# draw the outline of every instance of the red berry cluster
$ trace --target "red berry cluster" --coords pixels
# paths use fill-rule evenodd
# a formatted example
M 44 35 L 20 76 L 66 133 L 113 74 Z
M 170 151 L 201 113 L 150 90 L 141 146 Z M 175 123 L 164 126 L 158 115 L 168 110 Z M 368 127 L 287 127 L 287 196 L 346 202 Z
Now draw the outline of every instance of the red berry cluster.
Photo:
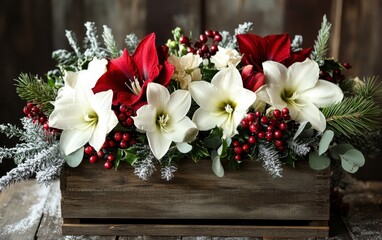
M 48 123 L 48 119 L 47 117 L 41 110 L 38 106 L 39 105 L 35 104 L 29 102 L 23 109 L 24 114 L 29 118 L 33 119 L 33 123 L 42 125 L 44 130 L 48 133 L 52 134 L 53 135 L 59 132 L 59 130 L 54 128 L 50 128 Z
M 190 53 L 197 54 L 201 57 L 209 59 L 211 56 L 215 55 L 218 50 L 218 44 L 221 40 L 222 42 L 222 37 L 220 33 L 217 31 L 207 30 L 203 33 L 199 35 L 199 41 L 196 41 L 193 45 L 191 42 L 189 38 L 183 35 L 179 38 L 180 43 L 187 47 L 187 52 Z
M 341 81 L 345 79 L 345 75 L 342 73 L 341 69 L 337 68 L 330 72 L 324 70 L 320 71 L 320 73 L 319 78 L 325 80 L 335 83 L 339 83 Z M 344 63 L 342 66 L 346 69 L 350 69 L 351 67 L 352 66 L 348 63 Z
M 113 167 L 113 163 L 115 159 L 115 155 L 118 149 L 125 149 L 135 144 L 136 140 L 133 135 L 131 130 L 134 128 L 134 121 L 132 117 L 135 115 L 135 111 L 131 108 L 123 104 L 117 107 L 114 111 L 117 117 L 120 124 L 126 128 L 126 131 L 119 131 L 110 133 L 107 137 L 101 149 L 97 153 L 92 146 L 87 146 L 84 150 L 85 154 L 88 155 L 90 163 L 95 163 L 99 160 L 105 160 L 104 167 L 106 169 L 110 169 Z
M 285 151 L 285 143 L 283 139 L 284 135 L 288 128 L 288 124 L 289 123 L 285 122 L 291 119 L 288 108 L 285 108 L 281 110 L 277 109 L 273 111 L 271 117 L 266 116 L 265 114 L 261 114 L 259 111 L 253 112 L 248 113 L 246 117 L 241 121 L 241 125 L 242 129 L 247 131 L 249 134 L 248 138 L 242 142 L 237 139 L 233 140 L 232 144 L 233 144 L 235 156 L 235 160 L 239 161 L 243 158 L 243 154 L 247 154 L 251 151 L 251 147 L 255 145 L 259 140 L 264 140 L 268 142 L 273 142 L 276 148 L 281 151 Z

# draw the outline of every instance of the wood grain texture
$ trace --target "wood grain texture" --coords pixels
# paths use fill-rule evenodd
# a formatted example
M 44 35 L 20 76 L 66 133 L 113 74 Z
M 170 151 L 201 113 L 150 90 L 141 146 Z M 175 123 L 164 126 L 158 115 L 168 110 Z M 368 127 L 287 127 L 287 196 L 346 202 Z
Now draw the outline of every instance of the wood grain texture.
M 205 160 L 195 164 L 190 161 L 182 163 L 174 179 L 168 183 L 154 176 L 150 181 L 143 181 L 134 176 L 131 169 L 123 165 L 119 171 L 113 172 L 102 170 L 100 164 L 94 164 L 83 163 L 80 167 L 72 169 L 65 168 L 61 179 L 62 203 L 62 217 L 67 218 L 113 218 L 136 219 L 261 219 L 296 220 L 329 220 L 329 171 L 317 173 L 313 171 L 304 163 L 298 164 L 297 169 L 285 167 L 283 178 L 273 179 L 257 162 L 249 162 L 238 171 L 228 170 L 223 178 L 216 177 L 211 171 L 210 161 Z

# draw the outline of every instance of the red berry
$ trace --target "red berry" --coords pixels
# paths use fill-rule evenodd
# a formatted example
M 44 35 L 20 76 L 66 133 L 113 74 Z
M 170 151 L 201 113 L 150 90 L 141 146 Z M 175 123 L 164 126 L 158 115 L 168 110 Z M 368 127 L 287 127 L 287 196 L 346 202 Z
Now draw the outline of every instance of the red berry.
M 205 53 L 205 57 L 208 58 L 212 57 L 211 56 L 211 53 L 209 51 Z
M 89 155 L 92 155 L 94 152 L 94 148 L 91 146 L 87 146 L 84 150 L 85 153 Z
M 97 153 L 97 155 L 99 158 L 103 158 L 105 155 L 104 151 L 103 150 L 99 150 Z
M 109 141 L 107 140 L 106 139 L 102 146 L 103 149 L 108 149 L 109 147 Z
M 237 154 L 235 156 L 235 160 L 238 161 L 242 160 L 241 159 L 241 155 Z
M 273 138 L 273 133 L 271 132 L 267 132 L 266 135 L 266 139 L 267 141 L 271 141 Z
M 234 140 L 233 143 L 234 148 L 235 147 L 239 147 L 240 146 L 240 142 L 238 140 Z
M 269 125 L 267 128 L 267 131 L 271 132 L 276 128 L 272 125 Z
M 257 124 L 252 124 L 249 126 L 249 130 L 253 133 L 257 133 L 259 128 L 259 125 Z
M 107 160 L 111 162 L 115 160 L 115 155 L 113 154 L 108 154 L 107 159 Z
M 289 109 L 287 108 L 283 108 L 282 110 L 282 114 L 285 115 L 285 114 L 289 114 Z
M 126 120 L 126 125 L 129 126 L 133 126 L 134 124 L 134 119 L 132 117 L 128 117 Z
M 196 55 L 197 54 L 201 57 L 203 57 L 203 53 L 201 49 L 199 49 L 196 51 Z
M 273 116 L 277 119 L 281 117 L 281 111 L 278 109 L 277 109 L 273 111 Z
M 30 114 L 30 108 L 26 106 L 23 108 L 24 115 L 25 114 L 27 115 Z
M 248 143 L 252 145 L 256 143 L 256 139 L 255 136 L 249 136 L 248 141 Z
M 131 138 L 131 137 L 129 133 L 125 133 L 122 135 L 122 139 L 125 141 L 129 141 Z
M 195 52 L 195 49 L 191 47 L 187 47 L 187 53 L 191 53 L 195 54 L 196 50 Z
M 113 166 L 112 162 L 108 161 L 107 160 L 104 164 L 104 168 L 107 169 L 111 169 Z
M 40 111 L 38 107 L 34 106 L 33 106 L 30 111 L 33 113 L 31 114 L 35 114 L 35 115 L 39 113 Z
M 44 123 L 42 128 L 44 128 L 42 129 L 46 131 L 49 130 L 49 128 L 50 128 L 48 123 Z
M 246 117 L 246 118 L 249 122 L 254 121 L 254 120 L 256 117 L 254 113 L 248 113 Z
M 257 112 L 256 110 L 255 115 L 257 118 L 261 117 L 261 114 L 258 110 Z
M 288 127 L 287 123 L 283 122 L 281 122 L 278 127 L 281 131 L 286 131 Z
M 264 132 L 260 132 L 256 135 L 258 135 L 258 138 L 263 139 L 265 137 L 266 133 Z
M 218 50 L 218 46 L 216 44 L 212 44 L 210 48 L 211 55 L 212 53 L 214 55 Z
M 261 121 L 260 119 L 261 123 L 265 124 L 268 123 L 269 120 L 267 116 L 265 116 L 261 117 Z
M 44 123 L 47 121 L 47 117 L 45 115 L 41 115 L 43 116 L 40 116 L 39 121 L 42 125 Z
M 274 138 L 278 139 L 282 137 L 282 132 L 279 130 L 275 130 L 273 133 Z
M 244 152 L 249 152 L 250 148 L 248 144 L 243 144 L 242 148 Z
M 236 154 L 241 154 L 243 150 L 242 147 L 236 147 L 235 146 L 234 151 Z
M 131 139 L 129 142 L 130 147 L 131 146 L 136 144 L 136 140 L 135 139 Z
M 205 53 L 209 52 L 208 46 L 204 44 L 201 49 L 202 52 Z
M 120 112 L 124 112 L 123 113 L 127 112 L 128 108 L 125 104 L 121 104 L 119 108 Z
M 202 34 L 199 36 L 200 42 L 205 43 L 206 43 L 208 39 L 206 34 Z
M 121 122 L 125 121 L 127 117 L 125 113 L 123 112 L 122 112 L 118 114 L 118 120 Z
M 214 36 L 214 41 L 219 42 L 222 40 L 222 36 L 218 33 Z
M 122 140 L 119 145 L 120 145 L 120 148 L 124 149 L 128 147 L 128 142 L 124 140 Z
M 189 38 L 183 35 L 179 38 L 179 42 L 182 44 L 187 45 L 189 44 Z
M 349 69 L 353 67 L 348 63 L 344 63 L 343 66 L 345 69 Z
M 113 148 L 117 145 L 116 144 L 113 140 L 109 140 L 109 147 L 111 148 Z
M 283 114 L 283 119 L 286 120 L 290 120 L 291 118 L 292 117 L 288 114 Z
M 278 123 L 279 122 L 275 119 L 271 119 L 269 122 L 269 126 L 270 125 L 275 127 Z
M 114 135 L 114 139 L 118 142 L 120 142 L 121 141 L 123 136 L 121 132 L 116 132 Z
M 276 140 L 275 142 L 275 146 L 278 147 L 278 148 L 283 146 L 284 144 L 282 140 Z
M 95 163 L 99 160 L 98 159 L 97 155 L 93 155 L 89 158 L 89 162 L 91 163 Z
M 241 122 L 242 127 L 244 128 L 248 128 L 249 126 L 249 122 L 245 119 L 244 118 Z
M 206 36 L 210 38 L 212 38 L 214 36 L 212 30 L 206 30 L 205 33 Z

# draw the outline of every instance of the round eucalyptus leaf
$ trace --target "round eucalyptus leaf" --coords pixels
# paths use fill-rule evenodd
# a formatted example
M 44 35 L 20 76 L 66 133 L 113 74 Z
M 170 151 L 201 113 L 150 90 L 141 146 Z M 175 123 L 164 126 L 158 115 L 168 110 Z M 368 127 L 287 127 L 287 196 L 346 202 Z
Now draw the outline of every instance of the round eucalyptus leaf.
M 352 145 L 348 144 L 340 144 L 333 146 L 330 150 L 330 154 L 332 158 L 339 159 L 340 159 L 340 155 L 342 155 L 346 153 L 348 151 L 355 148 Z
M 84 147 L 82 147 L 80 148 L 74 152 L 68 155 L 64 156 L 64 158 L 68 165 L 73 168 L 78 166 L 82 161 L 84 153 Z
M 341 155 L 340 156 L 341 160 L 341 164 L 343 168 L 343 169 L 351 173 L 355 173 L 358 169 L 358 168 L 363 166 L 365 162 L 365 159 L 363 155 L 359 150 L 355 149 L 350 149 L 345 153 Z
M 323 134 L 320 140 L 319 144 L 318 155 L 321 155 L 327 151 L 332 140 L 334 136 L 334 132 L 331 130 L 326 130 Z
M 315 152 L 311 152 L 309 155 L 309 164 L 312 169 L 317 170 L 322 170 L 327 168 L 330 164 L 330 160 L 328 157 L 316 154 Z
M 212 169 L 216 176 L 221 177 L 225 176 L 224 175 L 224 169 L 221 163 L 220 156 L 215 152 L 217 151 L 213 151 L 211 154 L 212 160 Z

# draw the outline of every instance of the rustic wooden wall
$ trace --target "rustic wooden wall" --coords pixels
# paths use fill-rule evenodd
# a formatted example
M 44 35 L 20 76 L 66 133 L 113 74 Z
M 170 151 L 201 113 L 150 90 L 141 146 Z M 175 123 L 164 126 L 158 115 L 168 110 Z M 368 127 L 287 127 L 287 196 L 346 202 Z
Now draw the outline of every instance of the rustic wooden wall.
M 124 46 L 124 38 L 127 33 L 135 32 L 140 37 L 155 30 L 158 37 L 158 42 L 163 43 L 170 37 L 172 29 L 179 24 L 187 32 L 191 30 L 196 38 L 203 29 L 226 30 L 232 31 L 240 23 L 247 21 L 254 22 L 254 33 L 265 35 L 273 33 L 289 32 L 291 36 L 301 33 L 304 37 L 304 47 L 313 45 L 323 14 L 327 14 L 334 27 L 331 42 L 331 55 L 354 65 L 349 74 L 356 76 L 365 76 L 382 75 L 382 68 L 379 58 L 382 54 L 380 43 L 382 39 L 382 19 L 379 15 L 382 11 L 382 0 L 309 0 L 186 0 L 168 0 L 164 1 L 150 0 L 30 0 L 1 0 L 0 5 L 0 84 L 0 122 L 8 122 L 17 123 L 22 114 L 23 102 L 18 99 L 13 86 L 13 80 L 21 71 L 42 74 L 53 67 L 51 56 L 52 50 L 67 47 L 64 30 L 71 29 L 75 31 L 79 39 L 83 37 L 85 21 L 95 21 L 100 32 L 103 24 L 111 27 L 120 47 Z M 361 169 L 360 176 L 371 179 L 379 178 L 379 171 L 382 167 L 379 154 L 378 158 L 367 161 L 366 167 Z M 13 145 L 1 135 L 0 145 Z M 0 172 L 4 170 L 4 165 L 0 165 Z

